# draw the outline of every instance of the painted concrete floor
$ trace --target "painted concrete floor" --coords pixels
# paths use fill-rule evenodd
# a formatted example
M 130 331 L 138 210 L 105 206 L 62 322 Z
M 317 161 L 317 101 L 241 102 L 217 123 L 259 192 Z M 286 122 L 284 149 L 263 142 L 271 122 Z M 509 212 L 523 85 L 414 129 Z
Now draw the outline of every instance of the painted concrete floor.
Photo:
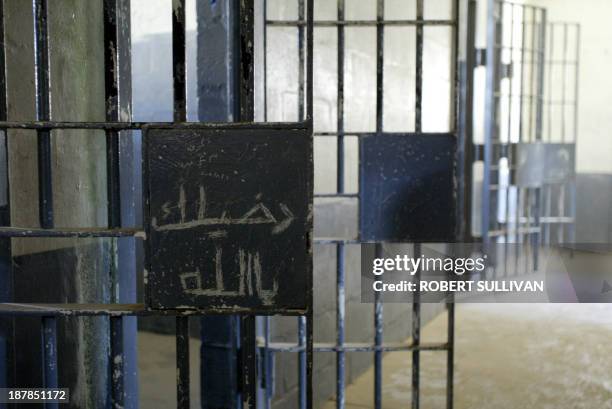
M 495 408 L 500 409 L 601 409 L 612 408 L 612 307 L 607 305 L 563 304 L 465 304 L 457 306 L 455 394 L 455 409 Z M 390 409 L 411 407 L 411 353 L 389 353 L 383 359 L 383 408 Z M 421 360 L 421 409 L 445 408 L 445 354 L 438 352 L 423 352 Z M 373 408 L 373 371 L 369 370 L 347 388 L 346 409 Z M 442 341 L 446 335 L 446 313 L 438 317 L 423 329 L 423 341 Z M 335 401 L 330 401 L 324 409 L 335 409 Z
M 463 304 L 457 306 L 455 396 L 455 409 L 612 409 L 612 306 L 593 304 L 550 304 L 546 305 L 512 304 Z M 140 332 L 139 341 L 140 396 L 141 407 L 149 409 L 175 407 L 174 337 Z M 411 353 L 390 353 L 384 356 L 383 407 L 389 409 L 410 407 Z M 422 409 L 445 409 L 445 352 L 423 352 L 421 359 Z M 364 409 L 373 407 L 373 371 L 369 370 L 347 388 L 347 409 Z M 424 327 L 423 342 L 444 341 L 446 334 L 446 315 L 442 314 Z M 199 407 L 199 380 L 198 365 L 192 365 L 192 408 Z M 191 340 L 191 354 L 193 362 L 198 355 L 199 340 Z M 334 409 L 336 403 L 332 400 L 323 408 Z

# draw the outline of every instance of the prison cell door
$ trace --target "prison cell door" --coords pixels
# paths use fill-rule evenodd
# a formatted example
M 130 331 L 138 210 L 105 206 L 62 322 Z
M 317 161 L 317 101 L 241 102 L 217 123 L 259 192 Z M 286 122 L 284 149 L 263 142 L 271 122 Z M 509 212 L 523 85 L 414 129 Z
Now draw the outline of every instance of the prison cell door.
M 334 396 L 337 409 L 343 409 L 347 403 L 348 360 L 358 354 L 372 354 L 374 370 L 372 408 L 383 408 L 383 353 L 391 351 L 411 351 L 411 407 L 420 408 L 420 353 L 425 350 L 446 352 L 446 400 L 448 409 L 453 405 L 454 304 L 448 304 L 448 335 L 443 343 L 421 342 L 421 307 L 417 296 L 401 319 L 410 329 L 411 342 L 393 343 L 385 340 L 386 331 L 382 299 L 377 297 L 371 308 L 371 337 L 364 327 L 362 317 L 348 301 L 360 296 L 350 284 L 360 277 L 354 266 L 360 243 L 375 243 L 379 253 L 390 242 L 454 242 L 458 228 L 454 160 L 458 144 L 456 92 L 460 1 L 429 2 L 424 0 L 392 2 L 382 0 L 352 1 L 314 1 L 314 56 L 305 55 L 305 0 L 263 0 L 263 39 L 262 118 L 269 121 L 284 121 L 304 117 L 304 61 L 314 59 L 313 107 L 315 160 L 314 242 L 316 319 L 320 320 L 314 349 L 319 359 L 320 383 L 315 400 L 321 402 Z M 265 318 L 261 348 L 264 359 L 264 405 L 270 408 L 276 398 L 296 396 L 300 408 L 304 408 L 304 323 L 299 319 L 295 336 L 283 333 L 281 323 L 273 318 Z M 291 358 L 299 360 L 295 380 L 285 380 L 279 387 L 274 375 L 281 365 L 286 366 Z M 325 325 L 330 310 L 335 313 L 335 328 L 328 332 Z M 363 337 L 354 340 L 347 337 L 350 323 Z M 325 365 L 330 365 L 333 383 L 324 376 L 331 376 Z
M 527 271 L 538 268 L 538 256 L 542 245 L 573 241 L 575 217 L 575 157 L 577 134 L 578 59 L 580 36 L 580 26 L 569 23 L 549 23 L 545 8 L 510 2 L 489 1 L 486 5 L 488 13 L 486 23 L 476 19 L 476 8 L 485 6 L 484 2 L 471 1 L 470 12 L 474 24 L 483 23 L 481 27 L 474 27 L 484 38 L 484 48 L 475 47 L 476 35 L 471 33 L 471 65 L 468 70 L 474 85 L 471 96 L 473 118 L 482 118 L 482 122 L 474 121 L 469 131 L 474 142 L 475 183 L 473 197 L 480 198 L 474 203 L 472 229 L 474 236 L 480 236 L 493 257 L 507 267 L 506 260 L 513 259 L 517 264 L 521 258 Z M 513 254 L 508 254 L 508 246 L 494 246 L 495 243 L 516 243 Z M 478 92 L 483 92 L 480 102 Z

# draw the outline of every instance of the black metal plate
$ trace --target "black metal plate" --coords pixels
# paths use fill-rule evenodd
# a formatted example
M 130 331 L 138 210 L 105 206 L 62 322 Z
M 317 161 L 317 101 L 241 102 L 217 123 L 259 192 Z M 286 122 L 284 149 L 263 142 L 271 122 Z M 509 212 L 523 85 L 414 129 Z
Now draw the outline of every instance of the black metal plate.
M 307 128 L 294 125 L 262 125 L 252 124 L 248 126 L 209 126 L 151 127 L 145 129 L 145 184 L 147 188 L 147 306 L 156 309 L 203 309 L 222 312 L 231 311 L 249 313 L 299 313 L 309 310 L 312 276 L 311 250 L 313 165 L 312 160 L 312 137 Z
M 450 134 L 383 134 L 362 137 L 360 145 L 360 226 L 362 241 L 425 242 L 452 242 L 455 238 L 456 203 L 455 164 L 456 138 Z

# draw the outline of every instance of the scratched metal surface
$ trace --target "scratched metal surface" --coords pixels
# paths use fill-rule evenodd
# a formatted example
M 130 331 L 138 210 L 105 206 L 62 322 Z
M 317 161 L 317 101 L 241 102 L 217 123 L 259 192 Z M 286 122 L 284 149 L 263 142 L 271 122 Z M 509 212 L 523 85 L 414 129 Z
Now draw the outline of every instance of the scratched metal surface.
M 145 131 L 145 159 L 147 194 L 147 306 L 156 309 L 180 309 L 251 310 L 260 313 L 307 312 L 312 271 L 310 238 L 312 229 L 312 138 L 307 129 L 294 126 L 271 128 L 254 125 L 253 129 L 185 128 L 152 128 Z

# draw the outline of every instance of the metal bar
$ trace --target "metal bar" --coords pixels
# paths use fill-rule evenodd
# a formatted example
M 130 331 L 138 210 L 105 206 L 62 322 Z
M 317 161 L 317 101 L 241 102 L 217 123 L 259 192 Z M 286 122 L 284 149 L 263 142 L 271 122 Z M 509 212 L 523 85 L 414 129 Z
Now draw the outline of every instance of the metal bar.
M 42 344 L 43 354 L 42 358 L 43 366 L 43 386 L 46 388 L 58 388 L 58 376 L 57 343 L 57 336 L 56 317 L 50 316 L 44 316 L 42 319 Z M 49 402 L 45 404 L 45 409 L 58 409 L 58 402 Z
M 336 327 L 337 331 L 336 344 L 338 348 L 336 355 L 336 405 L 337 409 L 343 409 L 345 405 L 345 354 L 343 349 L 345 340 L 345 247 L 343 243 L 338 243 L 336 251 L 336 272 L 337 270 L 336 295 L 337 298 L 336 303 Z
M 103 6 L 104 22 L 104 56 L 106 121 L 119 121 L 119 56 L 117 22 L 117 0 L 104 0 Z M 106 130 L 107 193 L 107 207 L 108 227 L 112 229 L 121 227 L 120 177 L 119 154 L 119 133 L 115 130 Z M 123 319 L 119 317 L 110 317 L 110 352 L 109 363 L 111 386 L 111 407 L 117 409 L 125 408 L 124 371 Z M 111 274 L 113 286 L 112 294 L 119 294 L 119 272 L 115 252 L 110 252 Z
M 298 353 L 298 376 L 299 384 L 298 407 L 301 409 L 305 409 L 307 406 L 307 360 L 306 345 L 307 341 L 306 332 L 306 317 L 300 316 L 302 317 L 298 317 L 298 346 L 301 350 Z
M 419 345 L 400 343 L 391 343 L 376 345 L 365 343 L 345 343 L 341 348 L 334 344 L 328 343 L 314 343 L 314 351 L 324 353 L 337 353 L 338 351 L 349 352 L 389 352 L 412 351 L 416 350 L 425 351 L 447 351 L 450 346 L 446 343 L 420 343 Z M 305 348 L 297 344 L 293 343 L 270 342 L 267 347 L 271 351 L 275 353 L 280 352 L 299 352 Z
M 384 20 L 381 24 L 384 26 L 452 26 L 456 25 L 455 20 L 440 20 L 429 19 L 425 20 Z M 380 24 L 375 20 L 339 20 L 321 20 L 313 22 L 315 27 L 333 27 L 337 26 L 354 27 L 374 27 Z M 267 20 L 266 25 L 273 27 L 291 27 L 307 25 L 307 22 L 302 20 Z
M 446 409 L 453 409 L 454 399 L 454 356 L 455 334 L 455 303 L 453 302 L 454 295 L 452 292 L 449 296 L 451 301 L 447 305 L 447 368 L 446 391 Z
M 101 129 L 124 130 L 141 130 L 146 127 L 151 128 L 165 128 L 178 127 L 186 129 L 245 129 L 252 128 L 252 122 L 185 122 L 181 123 L 169 122 L 71 122 L 49 121 L 6 121 L 0 123 L 0 130 L 7 129 L 28 129 L 39 130 L 62 129 Z M 283 122 L 268 122 L 266 123 L 258 123 L 258 127 L 262 127 L 270 129 L 302 129 L 306 127 L 306 124 L 302 122 L 289 123 Z
M 252 122 L 254 114 L 254 97 L 253 99 L 254 87 L 254 7 L 253 0 L 240 0 L 240 40 L 239 59 L 239 93 L 238 97 L 239 109 L 239 121 Z
M 412 409 L 418 409 L 420 406 L 420 349 L 412 349 L 412 375 L 411 384 L 412 396 L 411 405 Z M 420 345 L 421 322 L 420 297 L 420 291 L 415 291 L 413 295 L 412 312 L 412 344 L 416 346 Z M 421 273 L 420 269 L 418 269 L 413 277 L 418 289 L 420 285 Z M 414 257 L 419 258 L 421 251 L 421 244 L 414 244 Z
M 270 317 L 264 317 L 264 343 L 262 352 L 260 353 L 263 359 L 263 387 L 265 391 L 264 404 L 264 409 L 271 409 L 274 386 L 273 373 L 273 369 L 270 361 L 271 361 L 273 354 L 270 348 Z M 298 342 L 300 342 L 300 329 L 298 326 Z M 298 376 L 301 376 L 301 373 L 298 369 Z M 301 349 L 304 346 L 300 345 Z
M 136 237 L 145 238 L 144 230 L 137 228 L 105 229 L 106 228 L 76 228 L 48 229 L 20 227 L 0 227 L 0 237 L 76 237 L 80 238 L 91 237 Z
M 185 0 L 173 0 L 172 21 L 172 48 L 173 70 L 173 99 L 174 113 L 173 118 L 174 122 L 184 122 L 187 120 L 186 107 L 186 70 L 185 15 Z M 177 382 L 177 409 L 187 409 L 190 405 L 190 381 L 189 358 L 189 321 L 188 317 L 176 317 L 176 348 Z
M 418 133 L 422 132 L 422 108 L 423 86 L 423 41 L 424 33 L 422 25 L 417 25 L 416 30 L 415 74 L 415 132 Z M 417 21 L 423 21 L 424 5 L 423 0 L 416 0 L 416 13 Z
M 342 195 L 345 191 L 344 160 L 344 96 L 345 30 L 345 24 L 337 24 L 337 31 L 337 144 L 337 192 Z M 336 254 L 336 328 L 337 332 L 336 341 L 336 347 L 343 348 L 345 340 L 345 243 L 337 243 Z M 345 408 L 345 352 L 339 349 L 336 353 L 336 408 L 341 409 Z M 341 22 L 345 21 L 345 0 L 337 0 L 337 20 Z
M 566 89 L 567 69 L 567 65 L 563 65 L 562 68 L 561 94 L 561 99 L 565 104 L 566 98 Z M 563 55 L 562 59 L 565 60 L 567 59 L 568 47 L 568 29 L 567 25 L 563 25 L 563 45 L 562 49 L 563 51 Z M 564 106 L 561 115 L 561 134 L 562 142 L 565 142 L 566 136 L 565 111 Z
M 298 116 L 299 120 L 303 120 L 305 112 L 304 111 L 305 81 L 304 74 L 305 68 L 304 64 L 305 60 L 304 37 L 304 25 L 299 25 L 298 28 Z M 298 17 L 300 21 L 304 21 L 305 5 L 304 0 L 298 0 Z
M 383 121 L 384 115 L 384 102 L 383 98 L 384 78 L 384 26 L 381 24 L 384 19 L 384 0 L 377 0 L 377 19 L 376 34 L 376 130 L 377 134 L 383 133 L 384 125 Z M 383 354 L 380 350 L 374 352 L 374 409 L 382 409 L 382 376 L 383 364 L 382 360 Z M 383 344 L 383 309 L 382 296 L 380 292 L 375 292 L 374 313 L 374 342 L 377 347 Z M 382 244 L 378 243 L 375 247 L 376 257 L 382 257 L 383 250 Z
M 36 118 L 40 121 L 50 121 L 51 111 L 50 84 L 50 71 L 48 37 L 47 16 L 47 0 L 33 0 L 34 30 L 34 46 L 35 54 L 34 59 L 35 71 L 36 105 Z M 42 228 L 53 228 L 52 168 L 51 163 L 51 135 L 49 130 L 41 130 L 37 132 L 38 156 L 38 180 L 39 202 L 39 220 Z
M 495 48 L 497 35 L 497 2 L 494 0 L 488 0 L 487 6 L 487 41 L 486 64 L 485 118 L 485 140 L 483 148 L 483 161 L 484 168 L 482 192 L 481 232 L 483 243 L 483 253 L 488 253 L 490 240 L 489 233 L 491 213 L 490 193 L 491 177 L 491 168 L 493 160 L 492 141 L 496 134 L 496 102 L 495 94 L 497 75 L 496 52 Z
M 579 76 L 580 62 L 581 40 L 581 25 L 576 25 L 576 38 L 575 71 L 574 96 L 573 95 L 574 105 L 574 126 L 573 130 L 574 132 L 572 142 L 576 142 L 578 135 L 578 130 L 579 118 L 578 114 L 579 92 Z
M 114 122 L 119 120 L 119 69 L 118 65 L 119 57 L 117 23 L 117 0 L 104 0 L 103 6 L 104 14 L 104 44 L 105 94 L 106 120 Z M 116 228 L 121 226 L 120 178 L 119 161 L 119 133 L 115 130 L 106 130 L 107 187 L 108 215 L 108 228 Z
M 176 321 L 176 354 L 177 376 L 177 409 L 189 409 L 190 405 L 190 383 L 189 360 L 189 317 L 185 316 L 177 316 Z
M 547 13 L 546 9 L 541 9 L 540 14 L 538 41 L 538 72 L 536 116 L 536 141 L 542 141 L 543 137 L 543 123 L 545 67 L 546 63 L 545 58 L 547 18 Z M 537 270 L 539 266 L 539 256 L 540 244 L 542 241 L 542 235 L 539 228 L 542 214 L 543 187 L 536 188 L 535 205 L 535 224 L 538 230 L 534 235 L 534 270 Z
M 267 74 L 268 68 L 267 54 L 268 46 L 268 27 L 267 20 L 268 22 L 267 13 L 267 0 L 263 0 L 262 4 L 263 10 L 263 25 L 262 32 L 263 52 L 262 59 L 263 71 L 262 75 L 263 85 L 263 121 L 266 122 L 268 121 L 268 88 L 267 90 L 268 82 Z
M 174 117 L 174 122 L 184 122 L 187 120 L 186 107 L 186 64 L 185 21 L 185 0 L 174 0 L 172 4 L 173 5 L 172 16 L 172 45 L 173 67 L 173 85 Z
M 10 197 L 8 151 L 8 133 L 5 129 L 0 136 L 1 151 L 0 162 L 0 173 L 4 175 L 0 180 L 0 196 L 4 198 L 4 203 L 0 203 L 0 225 L 10 225 Z M 11 240 L 5 238 L 0 240 L 0 301 L 7 302 L 11 300 L 12 294 L 12 257 Z M 9 338 L 12 332 L 12 319 L 4 317 L 0 323 L 0 387 L 5 388 L 9 385 L 10 349 Z M 0 121 L 6 121 L 8 108 L 7 102 L 6 71 L 6 48 L 4 28 L 4 0 L 0 0 Z
M 110 368 L 111 390 L 111 407 L 114 409 L 122 409 L 125 407 L 124 366 L 125 358 L 123 340 L 123 316 L 110 317 Z
M 26 303 L 0 303 L 0 315 L 29 316 L 118 316 L 122 315 L 139 316 L 191 316 L 211 314 L 220 315 L 224 314 L 229 315 L 252 313 L 263 315 L 276 315 L 281 313 L 287 316 L 305 315 L 308 311 L 295 309 L 278 311 L 279 310 L 260 308 L 255 309 L 249 308 L 236 308 L 220 309 L 219 307 L 213 308 L 191 309 L 177 309 L 155 310 L 147 308 L 144 304 L 126 304 L 122 303 L 114 304 L 84 304 L 66 303 L 62 304 Z
M 238 116 L 240 121 L 250 122 L 254 120 L 254 0 L 240 0 L 239 13 L 239 70 Z M 256 321 L 254 315 L 242 317 L 241 323 L 242 377 L 242 404 L 244 408 L 257 408 L 257 368 L 256 345 Z
M 257 357 L 256 334 L 256 322 L 254 314 L 241 317 L 241 341 L 242 363 L 242 402 L 243 408 L 257 408 Z

